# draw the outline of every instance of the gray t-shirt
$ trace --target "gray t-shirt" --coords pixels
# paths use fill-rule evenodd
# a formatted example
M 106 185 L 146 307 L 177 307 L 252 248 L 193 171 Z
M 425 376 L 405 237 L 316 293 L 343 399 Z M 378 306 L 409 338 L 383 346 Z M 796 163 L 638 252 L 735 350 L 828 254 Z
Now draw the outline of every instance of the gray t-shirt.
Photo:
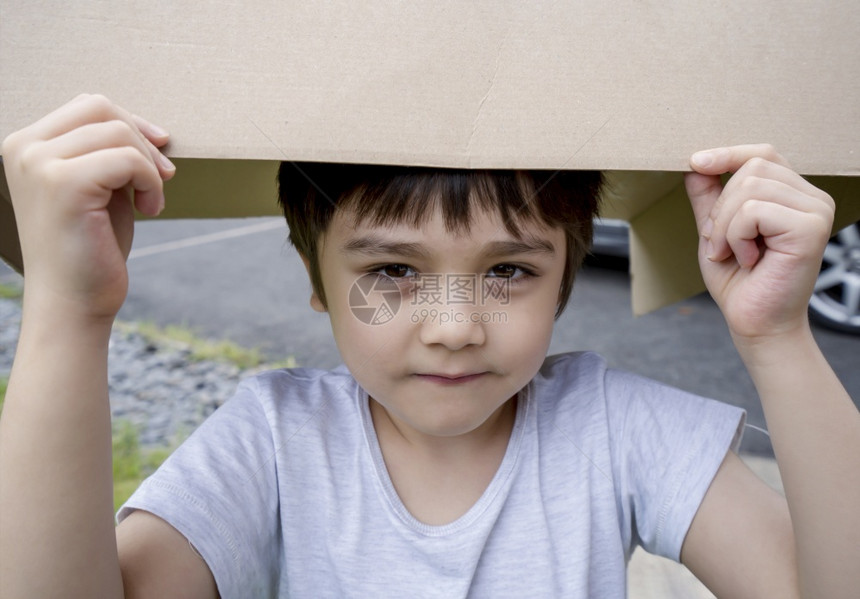
M 550 356 L 534 379 L 520 393 L 514 427 L 503 461 L 484 494 L 466 514 L 448 525 L 430 526 L 416 520 L 402 504 L 388 476 L 370 416 L 367 395 L 344 367 L 331 371 L 300 369 L 266 372 L 241 383 L 236 395 L 203 424 L 131 498 L 117 515 L 120 521 L 136 508 L 157 514 L 185 535 L 209 565 L 223 598 L 290 597 L 494 597 L 626 597 L 626 563 L 636 545 L 677 561 L 687 529 L 726 452 L 737 445 L 745 415 L 735 407 L 694 396 L 630 374 L 609 370 L 599 355 L 585 353 Z

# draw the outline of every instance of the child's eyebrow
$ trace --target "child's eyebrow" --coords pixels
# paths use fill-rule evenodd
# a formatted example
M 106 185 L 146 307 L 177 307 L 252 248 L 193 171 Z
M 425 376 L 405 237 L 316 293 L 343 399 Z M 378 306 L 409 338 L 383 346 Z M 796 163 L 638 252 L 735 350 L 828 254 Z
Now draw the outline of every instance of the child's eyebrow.
M 348 240 L 340 249 L 345 253 L 357 253 L 371 256 L 388 255 L 397 255 L 412 258 L 426 259 L 430 256 L 430 252 L 423 244 L 411 242 L 402 242 L 386 240 L 375 235 L 368 235 Z M 488 242 L 484 247 L 481 255 L 486 258 L 516 254 L 542 254 L 555 255 L 555 248 L 548 240 L 532 237 L 520 240 L 509 240 Z
M 555 247 L 547 240 L 534 237 L 530 237 L 526 239 L 518 240 L 496 241 L 488 244 L 484 252 L 487 257 L 516 254 L 529 254 L 542 253 L 550 255 L 555 255 Z
M 429 254 L 426 249 L 422 244 L 410 242 L 398 242 L 385 240 L 375 235 L 362 236 L 348 241 L 341 247 L 341 251 L 345 253 L 358 253 L 368 255 L 400 255 L 412 258 L 426 258 Z

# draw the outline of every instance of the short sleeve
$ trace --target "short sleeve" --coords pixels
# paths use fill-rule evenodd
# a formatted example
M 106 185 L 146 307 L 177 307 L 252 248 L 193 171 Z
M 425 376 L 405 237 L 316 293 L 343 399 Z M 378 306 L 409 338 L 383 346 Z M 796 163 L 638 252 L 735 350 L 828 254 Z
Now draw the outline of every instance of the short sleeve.
M 119 523 L 136 509 L 148 511 L 164 519 L 185 536 L 203 557 L 213 574 L 222 597 L 267 597 L 276 595 L 280 546 L 279 508 L 274 446 L 267 417 L 259 399 L 255 379 L 250 379 L 239 386 L 235 395 L 202 424 L 165 462 L 153 475 L 147 478 L 116 515 Z
M 627 528 L 624 532 L 630 545 L 639 543 L 647 551 L 678 561 L 685 536 L 710 484 L 729 450 L 738 450 L 746 414 L 740 408 L 687 393 L 629 373 L 607 370 L 605 382 L 610 421 L 613 466 L 620 495 L 619 505 Z

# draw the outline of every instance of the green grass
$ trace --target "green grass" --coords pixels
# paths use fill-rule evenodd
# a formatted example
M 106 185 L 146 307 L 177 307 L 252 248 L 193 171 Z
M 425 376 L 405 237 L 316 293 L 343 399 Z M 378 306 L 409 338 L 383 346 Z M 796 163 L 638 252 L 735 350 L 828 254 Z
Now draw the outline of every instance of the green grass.
M 211 360 L 232 363 L 241 369 L 254 368 L 282 368 L 296 367 L 293 356 L 277 362 L 267 362 L 259 349 L 247 349 L 229 341 L 214 341 L 201 338 L 187 327 L 175 326 L 159 327 L 151 323 L 116 323 L 123 330 L 140 333 L 148 341 L 157 345 L 178 346 L 190 349 L 190 359 L 198 361 Z M 145 478 L 159 467 L 170 454 L 178 443 L 170 447 L 146 449 L 140 447 L 138 429 L 128 421 L 117 421 L 114 426 L 112 445 L 113 452 L 114 504 L 115 511 L 127 500 Z M 0 298 L 20 297 L 20 290 L 0 283 Z M 0 376 L 0 412 L 3 405 L 9 377 Z
M 23 290 L 20 286 L 16 285 L 12 285 L 4 283 L 0 283 L 0 299 L 17 299 L 21 298 L 23 294 Z
M 190 359 L 197 361 L 211 360 L 233 364 L 241 369 L 256 368 L 275 368 L 296 367 L 293 356 L 277 362 L 267 362 L 261 351 L 242 347 L 232 341 L 203 339 L 190 328 L 183 326 L 171 325 L 160 327 L 151 322 L 124 323 L 118 321 L 116 325 L 123 330 L 140 334 L 149 342 L 159 346 L 181 347 L 190 350 Z M 176 446 L 153 449 L 140 448 L 138 431 L 129 421 L 116 422 L 113 437 L 114 502 L 116 511 L 127 500 L 145 478 L 159 467 Z
M 127 500 L 145 478 L 157 469 L 172 452 L 172 448 L 162 448 L 143 450 L 139 444 L 139 434 L 137 428 L 127 421 L 121 421 L 116 424 L 112 442 L 113 452 L 114 506 L 114 512 Z
M 190 349 L 190 359 L 197 361 L 217 361 L 233 364 L 242 369 L 261 367 L 272 368 L 290 368 L 296 366 L 295 359 L 291 356 L 283 360 L 268 363 L 260 350 L 256 348 L 245 348 L 231 341 L 225 340 L 214 340 L 202 338 L 189 327 L 176 325 L 168 325 L 164 327 L 160 327 L 151 322 L 139 322 L 137 323 L 116 323 L 125 330 L 135 332 L 141 335 L 148 341 L 157 345 L 178 346 Z

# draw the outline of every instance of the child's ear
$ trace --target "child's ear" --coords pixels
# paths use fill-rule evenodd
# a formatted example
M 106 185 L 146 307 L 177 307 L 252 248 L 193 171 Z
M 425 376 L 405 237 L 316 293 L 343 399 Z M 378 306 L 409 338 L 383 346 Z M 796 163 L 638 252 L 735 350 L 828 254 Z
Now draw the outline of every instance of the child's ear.
M 315 291 L 312 292 L 310 299 L 310 306 L 316 311 L 322 313 L 326 313 L 327 311 L 326 307 L 325 307 Z
M 327 309 L 317 294 L 312 283 L 311 290 L 310 305 L 315 311 L 323 313 L 327 312 Z M 300 257 L 305 267 L 310 280 L 310 263 L 307 257 L 300 253 Z

